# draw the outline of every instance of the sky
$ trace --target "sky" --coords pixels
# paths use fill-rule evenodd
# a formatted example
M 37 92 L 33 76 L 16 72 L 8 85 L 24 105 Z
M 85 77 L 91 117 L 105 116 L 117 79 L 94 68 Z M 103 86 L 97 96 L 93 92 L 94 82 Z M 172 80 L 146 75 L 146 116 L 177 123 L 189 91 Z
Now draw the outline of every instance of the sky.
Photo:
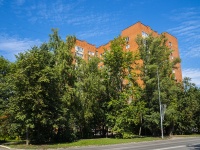
M 81 40 L 85 40 L 89 43 L 99 46 L 106 43 L 121 34 L 122 30 L 134 24 L 139 21 L 146 25 L 150 26 L 153 30 L 159 33 L 168 32 L 178 39 L 179 48 L 183 77 L 190 77 L 195 84 L 200 88 L 200 0 L 0 0 L 0 55 L 12 62 L 16 61 L 15 56 L 19 53 L 25 51 L 36 45 L 39 45 L 44 42 L 48 42 L 51 29 L 55 28 L 59 29 L 59 35 L 64 39 L 69 35 L 74 35 Z

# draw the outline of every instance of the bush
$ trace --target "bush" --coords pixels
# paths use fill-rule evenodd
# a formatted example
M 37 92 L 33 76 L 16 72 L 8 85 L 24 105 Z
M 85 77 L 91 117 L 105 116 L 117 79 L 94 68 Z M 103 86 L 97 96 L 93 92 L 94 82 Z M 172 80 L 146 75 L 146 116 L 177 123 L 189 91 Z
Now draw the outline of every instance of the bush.
M 129 132 L 125 132 L 122 134 L 122 138 L 125 139 L 130 139 L 134 137 L 135 135 L 133 133 Z

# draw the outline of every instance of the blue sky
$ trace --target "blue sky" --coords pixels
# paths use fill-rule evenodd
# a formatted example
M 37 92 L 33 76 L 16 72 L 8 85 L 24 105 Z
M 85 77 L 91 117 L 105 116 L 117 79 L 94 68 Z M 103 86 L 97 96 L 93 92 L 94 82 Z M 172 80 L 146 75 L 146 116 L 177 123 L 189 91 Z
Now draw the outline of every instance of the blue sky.
M 200 0 L 0 0 L 0 55 L 11 61 L 15 61 L 15 55 L 43 42 L 48 42 L 48 36 L 51 32 L 51 28 L 58 28 L 60 35 L 63 39 L 68 35 L 74 35 L 78 38 L 84 40 L 97 46 L 107 43 L 107 42 L 120 34 L 123 29 L 139 21 L 146 25 L 150 26 L 151 28 L 159 33 L 166 31 L 178 38 L 179 45 L 179 49 L 182 61 L 181 65 L 182 65 L 183 76 L 190 77 L 195 84 L 200 87 Z

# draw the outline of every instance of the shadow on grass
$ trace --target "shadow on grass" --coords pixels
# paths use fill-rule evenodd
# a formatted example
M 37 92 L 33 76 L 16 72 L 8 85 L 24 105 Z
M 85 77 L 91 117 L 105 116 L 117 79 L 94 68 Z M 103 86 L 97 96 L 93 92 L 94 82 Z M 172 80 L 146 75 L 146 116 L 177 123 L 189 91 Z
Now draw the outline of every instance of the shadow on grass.
M 11 141 L 1 140 L 0 143 L 0 145 L 8 145 L 6 146 L 10 145 L 14 145 L 25 144 L 27 142 L 23 141 Z
M 1 144 L 6 143 L 6 140 L 0 140 L 0 145 L 3 145 Z

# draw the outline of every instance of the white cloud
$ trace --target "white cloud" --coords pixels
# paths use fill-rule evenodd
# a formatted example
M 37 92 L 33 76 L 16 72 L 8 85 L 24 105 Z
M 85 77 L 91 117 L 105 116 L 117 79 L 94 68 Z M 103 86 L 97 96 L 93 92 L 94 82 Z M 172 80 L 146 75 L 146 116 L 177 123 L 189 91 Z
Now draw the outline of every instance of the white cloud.
M 200 43 L 199 43 L 195 45 L 192 45 L 186 48 L 186 50 L 187 50 L 189 51 L 185 52 L 185 56 L 198 57 L 200 57 Z M 199 39 L 200 41 L 200 38 Z
M 67 25 L 71 25 L 75 26 L 86 27 L 90 26 L 92 28 L 97 26 L 101 26 L 105 24 L 108 24 L 109 21 L 115 22 L 117 17 L 116 17 L 119 13 L 120 12 L 114 13 L 97 13 L 95 10 L 86 8 L 86 6 L 82 4 L 86 1 L 82 0 L 66 1 L 60 0 L 50 3 L 45 0 L 41 0 L 37 2 L 37 3 L 33 1 L 32 3 L 31 1 L 26 5 L 22 7 L 20 6 L 13 5 L 13 9 L 14 9 L 17 16 L 26 19 L 33 24 L 49 24 L 59 26 L 64 24 Z M 22 0 L 17 0 L 20 1 L 24 1 Z
M 25 9 L 29 21 L 33 23 L 42 23 L 47 22 L 57 24 L 61 24 L 66 23 L 69 18 L 73 18 L 74 16 L 78 10 L 76 9 L 77 5 L 79 5 L 80 2 L 79 1 L 71 2 L 64 3 L 63 1 L 56 1 L 52 3 L 46 2 L 43 0 L 42 0 L 38 2 L 40 3 L 32 3 L 32 5 L 27 6 Z M 24 15 L 23 13 L 22 15 Z
M 169 32 L 176 36 L 179 40 L 179 41 L 183 41 L 182 42 L 180 49 L 181 55 L 183 57 L 200 57 L 200 43 L 199 45 L 200 37 L 200 8 L 196 7 L 197 8 L 187 8 L 179 10 L 176 10 L 172 12 L 173 14 L 171 18 L 174 22 L 175 21 L 176 26 L 168 30 L 168 32 Z
M 104 35 L 106 35 L 112 32 L 112 30 L 110 28 L 106 27 L 105 26 L 104 30 L 103 30 L 98 27 L 96 27 L 85 31 L 81 31 L 77 33 L 78 37 L 82 38 L 83 39 L 91 38 L 92 37 L 96 37 Z
M 9 37 L 6 35 L 0 35 L 0 54 L 5 56 L 7 60 L 8 59 L 12 61 L 14 60 L 14 55 L 16 55 L 21 52 L 23 52 L 29 49 L 31 49 L 31 47 L 41 44 L 42 43 L 38 40 L 34 40 L 26 39 L 27 38 L 23 39 L 22 39 L 14 37 Z
M 111 29 L 119 27 L 120 26 L 115 24 L 118 23 L 122 26 L 121 21 L 118 16 L 122 14 L 123 13 L 119 11 L 114 13 L 112 12 L 98 12 L 92 8 L 88 8 L 90 6 L 83 4 L 87 2 L 84 0 L 76 0 L 70 1 L 58 0 L 52 3 L 47 1 L 48 0 L 41 0 L 39 1 L 31 1 L 22 7 L 18 5 L 13 5 L 13 9 L 15 13 L 18 17 L 23 18 L 28 21 L 34 25 L 48 24 L 48 26 L 52 26 L 58 28 L 62 28 L 64 24 L 68 29 L 68 26 L 78 26 L 78 29 L 76 31 L 72 31 L 74 35 L 75 34 L 84 39 L 87 38 L 95 37 L 96 36 L 109 34 Z M 21 1 L 23 0 L 19 0 L 17 1 Z M 115 31 L 119 31 L 121 30 L 117 30 Z
M 77 25 L 90 25 L 94 26 L 98 24 L 98 25 L 107 23 L 107 22 L 111 20 L 111 16 L 108 14 L 90 14 L 88 15 L 78 15 L 73 17 L 75 18 L 68 19 L 67 22 L 68 24 Z
M 170 19 L 174 20 L 175 21 L 179 21 L 184 20 L 190 18 L 194 18 L 192 17 L 198 15 L 198 12 L 196 12 L 196 8 L 182 8 L 184 9 L 179 10 L 181 9 L 177 9 L 172 11 L 173 15 L 171 15 Z
M 195 69 L 193 68 L 189 68 L 187 69 L 183 69 L 182 71 L 183 77 L 190 77 L 191 78 L 193 83 L 195 83 L 199 88 L 200 86 L 200 69 L 199 68 Z

